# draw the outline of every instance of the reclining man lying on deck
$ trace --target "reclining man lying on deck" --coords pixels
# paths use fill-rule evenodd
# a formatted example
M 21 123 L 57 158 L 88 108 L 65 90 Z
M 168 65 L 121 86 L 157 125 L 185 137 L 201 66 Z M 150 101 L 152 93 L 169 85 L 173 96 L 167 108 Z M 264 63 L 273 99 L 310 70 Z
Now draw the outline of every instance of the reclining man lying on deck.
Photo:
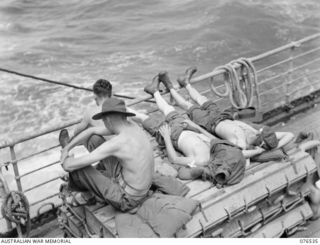
M 160 76 L 161 81 L 170 92 L 172 96 L 180 107 L 187 111 L 187 113 L 191 120 L 209 132 L 221 138 L 229 141 L 243 149 L 243 153 L 246 158 L 250 158 L 263 152 L 269 150 L 282 147 L 291 141 L 295 136 L 289 132 L 272 132 L 269 127 L 263 127 L 262 124 L 260 129 L 256 129 L 248 124 L 238 120 L 234 120 L 233 114 L 228 110 L 221 111 L 219 107 L 215 103 L 199 93 L 190 83 L 191 78 L 197 70 L 194 66 L 186 70 L 185 79 L 178 79 L 179 86 L 186 88 L 190 96 L 198 105 L 194 105 L 183 98 L 174 88 L 166 72 L 161 73 Z
M 101 112 L 93 116 L 94 120 L 102 119 L 105 127 L 97 127 L 83 131 L 71 141 L 66 151 L 62 151 L 61 162 L 64 169 L 69 172 L 69 188 L 78 191 L 93 193 L 96 199 L 109 203 L 114 207 L 122 211 L 130 210 L 136 207 L 145 200 L 150 188 L 154 171 L 154 165 L 153 150 L 149 140 L 145 132 L 138 126 L 134 123 L 128 121 L 127 118 L 136 115 L 126 111 L 124 100 L 113 98 L 104 101 Z M 104 136 L 109 135 L 115 135 L 110 139 L 102 144 L 92 152 L 84 156 L 76 158 L 67 155 L 69 151 L 80 142 L 87 139 L 93 133 Z M 90 165 L 99 161 L 105 168 L 110 164 L 114 164 L 120 169 L 117 176 L 107 176 Z
M 184 179 L 194 179 L 200 177 L 204 177 L 211 180 L 215 183 L 223 185 L 229 185 L 239 183 L 242 179 L 244 175 L 245 165 L 245 159 L 242 154 L 240 148 L 229 142 L 224 140 L 220 140 L 216 138 L 197 125 L 193 123 L 189 120 L 189 125 L 185 118 L 181 115 L 171 106 L 165 101 L 159 92 L 159 83 L 162 75 L 155 77 L 150 85 L 145 87 L 146 92 L 153 95 L 160 110 L 165 115 L 167 124 L 163 124 L 163 120 L 159 122 L 156 118 L 134 111 L 136 115 L 137 119 L 139 119 L 143 126 L 151 135 L 156 136 L 158 143 L 162 144 L 159 132 L 163 137 L 167 151 L 169 160 L 173 163 L 179 165 L 178 170 L 179 178 Z M 183 153 L 185 156 L 179 156 L 175 149 Z M 127 110 L 133 111 L 131 108 Z

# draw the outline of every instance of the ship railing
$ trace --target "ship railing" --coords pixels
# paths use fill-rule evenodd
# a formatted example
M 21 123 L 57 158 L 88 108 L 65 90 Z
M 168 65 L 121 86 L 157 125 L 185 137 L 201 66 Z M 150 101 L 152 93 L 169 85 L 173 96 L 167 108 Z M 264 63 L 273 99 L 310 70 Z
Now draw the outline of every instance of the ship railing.
M 320 37 L 320 33 L 318 33 L 261 54 L 248 59 L 257 67 L 258 83 L 262 104 L 261 110 L 265 112 L 279 106 L 287 104 L 293 100 L 306 95 L 310 90 L 304 92 L 296 95 L 299 89 L 301 93 L 305 88 L 320 89 L 319 80 L 313 82 L 311 77 L 320 73 L 319 64 L 320 57 L 319 55 L 320 47 L 319 43 Z M 20 174 L 19 167 L 19 163 L 23 160 L 38 156 L 46 152 L 59 148 L 58 144 L 41 150 L 25 156 L 21 158 L 17 158 L 15 148 L 19 144 L 59 131 L 64 128 L 69 128 L 79 123 L 81 119 L 75 119 L 38 131 L 40 132 L 25 135 L 21 137 L 0 143 L 0 149 L 4 150 L 9 149 L 11 158 L 10 161 L 0 163 L 0 175 L 3 167 L 12 166 L 15 177 L 16 186 L 19 191 L 26 193 L 36 189 L 59 179 L 59 176 L 50 179 L 26 189 L 22 187 L 21 179 L 36 172 L 50 167 L 59 163 L 59 161 L 55 161 L 37 168 L 24 174 Z M 210 82 L 214 81 L 216 77 L 220 77 L 225 75 L 223 70 L 213 70 L 213 71 L 196 77 L 192 79 L 191 83 L 195 85 L 200 84 L 206 84 L 208 88 L 203 88 L 201 93 L 206 94 L 211 92 L 210 87 Z M 286 98 L 272 102 L 277 102 L 272 104 L 265 102 L 263 95 L 267 96 L 280 89 L 283 96 L 284 93 Z M 133 100 L 127 103 L 128 107 L 152 101 L 152 96 L 145 96 L 142 98 Z M 58 186 L 57 193 L 46 196 L 34 202 L 30 203 L 31 207 L 37 205 L 55 197 L 58 195 Z M 304 84 L 295 89 L 290 90 L 290 85 L 294 85 L 302 79 L 307 80 Z M 215 101 L 218 102 L 226 99 L 215 96 Z M 287 51 L 285 59 L 278 55 Z M 148 113 L 153 113 L 157 111 L 155 107 L 148 111 Z M 295 66 L 295 62 L 300 60 L 300 64 Z M 293 75 L 299 70 L 299 75 Z M 222 83 L 219 87 L 224 88 Z M 307 57 L 312 58 L 306 61 Z M 279 69 L 283 71 L 279 73 Z M 274 61 L 273 56 L 276 56 Z M 271 63 L 266 65 L 264 63 Z M 299 54 L 296 53 L 300 50 Z

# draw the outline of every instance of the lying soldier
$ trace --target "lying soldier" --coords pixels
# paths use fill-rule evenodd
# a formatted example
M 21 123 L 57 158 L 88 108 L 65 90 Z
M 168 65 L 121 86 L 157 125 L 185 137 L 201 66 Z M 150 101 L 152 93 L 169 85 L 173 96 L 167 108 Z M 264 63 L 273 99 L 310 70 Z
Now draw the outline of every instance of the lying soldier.
M 134 114 L 126 111 L 124 101 L 115 98 L 111 98 L 104 101 L 101 112 L 93 116 L 94 121 L 101 119 L 106 127 L 100 127 L 90 128 L 82 132 L 71 141 L 67 151 L 63 151 L 61 158 L 61 162 L 64 169 L 69 172 L 69 188 L 79 191 L 87 191 L 93 194 L 98 200 L 102 200 L 110 204 L 117 209 L 124 211 L 130 210 L 136 207 L 145 200 L 151 185 L 154 169 L 153 149 L 145 132 L 138 126 L 134 123 L 128 121 L 127 117 L 135 116 Z M 84 156 L 76 158 L 68 155 L 68 151 L 81 142 L 92 135 L 92 133 L 105 136 L 108 135 L 115 135 L 110 139 L 102 144 L 92 152 Z M 103 164 L 107 165 L 116 162 L 120 169 L 119 174 L 113 178 L 107 176 L 90 165 L 104 159 Z
M 245 160 L 239 148 L 228 141 L 219 140 L 197 125 L 186 119 L 164 100 L 159 91 L 159 75 L 153 79 L 152 83 L 145 87 L 146 92 L 153 95 L 160 110 L 165 115 L 167 124 L 160 126 L 163 122 L 159 122 L 153 118 L 141 113 L 135 112 L 136 116 L 141 120 L 143 127 L 160 141 L 159 132 L 163 137 L 167 151 L 169 160 L 173 163 L 182 166 L 187 166 L 190 168 L 179 168 L 179 177 L 185 179 L 193 179 L 199 177 L 203 174 L 210 177 L 213 181 L 222 185 L 239 183 L 242 179 L 244 175 L 245 165 Z M 183 152 L 183 157 L 177 154 L 176 150 Z
M 170 92 L 172 96 L 180 107 L 186 110 L 188 115 L 193 122 L 199 125 L 211 133 L 221 138 L 229 141 L 243 149 L 243 153 L 246 158 L 250 158 L 263 152 L 269 150 L 282 147 L 291 141 L 295 136 L 289 132 L 272 132 L 269 127 L 264 128 L 263 125 L 260 129 L 256 129 L 248 124 L 238 120 L 234 120 L 233 114 L 227 110 L 221 111 L 215 103 L 199 93 L 190 83 L 191 78 L 197 70 L 194 68 L 188 68 L 184 79 L 178 79 L 178 83 L 187 90 L 190 96 L 198 105 L 194 105 L 188 101 L 185 100 L 174 88 L 166 72 L 162 72 L 159 77 L 162 82 Z

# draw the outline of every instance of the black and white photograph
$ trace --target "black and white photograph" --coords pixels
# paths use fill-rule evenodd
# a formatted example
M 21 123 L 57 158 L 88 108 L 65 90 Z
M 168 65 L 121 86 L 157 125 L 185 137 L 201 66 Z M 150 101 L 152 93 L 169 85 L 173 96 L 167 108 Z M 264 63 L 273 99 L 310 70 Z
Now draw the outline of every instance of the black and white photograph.
M 122 242 L 159 242 L 159 238 L 172 238 L 165 243 L 192 242 L 183 238 L 209 238 L 195 241 L 223 244 L 238 243 L 263 243 L 318 244 L 320 240 L 320 0 L 16 0 L 0 0 L 0 244 L 32 243 L 47 244 L 87 244 L 92 241 L 97 244 L 122 240 L 105 238 L 131 238 Z

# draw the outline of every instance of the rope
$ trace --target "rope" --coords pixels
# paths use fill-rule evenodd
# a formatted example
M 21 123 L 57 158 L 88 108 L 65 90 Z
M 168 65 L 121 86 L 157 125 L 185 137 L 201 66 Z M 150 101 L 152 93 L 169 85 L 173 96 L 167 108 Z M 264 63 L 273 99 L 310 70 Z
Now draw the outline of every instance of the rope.
M 0 68 L 0 71 L 24 77 L 49 83 L 59 85 L 81 90 L 88 91 L 92 92 L 93 90 L 89 88 L 84 87 L 66 83 L 53 80 L 40 77 L 27 74 L 11 70 L 3 68 Z M 135 97 L 125 95 L 117 94 L 113 94 L 113 96 L 121 98 L 131 99 L 135 99 Z
M 258 88 L 257 83 L 257 73 L 255 68 L 252 62 L 248 59 L 244 58 L 240 58 L 240 59 L 233 61 L 223 66 L 219 66 L 214 70 L 223 70 L 226 77 L 224 81 L 225 88 L 225 92 L 219 92 L 217 88 L 214 85 L 213 81 L 213 77 L 211 77 L 210 82 L 210 86 L 212 91 L 218 96 L 223 98 L 228 97 L 233 107 L 238 108 L 246 108 L 252 106 L 253 102 L 254 96 L 255 95 L 257 99 L 257 104 L 258 110 L 260 107 L 260 100 Z M 240 65 L 240 72 L 241 82 L 237 72 L 235 67 Z
M 25 237 L 28 237 L 31 229 L 31 221 L 30 217 L 29 210 L 30 209 L 28 200 L 25 195 L 21 192 L 16 191 L 12 191 L 6 195 L 1 211 L 4 218 L 11 222 L 15 223 L 18 231 L 19 237 L 23 237 L 21 229 L 21 225 L 26 227 L 26 232 Z
M 259 109 L 261 105 L 260 99 L 260 95 L 258 85 L 257 71 L 253 63 L 250 59 L 244 58 L 240 58 L 239 61 L 244 63 L 246 64 L 247 72 L 248 79 L 250 79 L 250 85 L 252 90 L 250 106 L 253 104 L 253 99 L 255 94 L 257 101 L 257 108 Z M 251 70 L 251 74 L 250 72 Z

